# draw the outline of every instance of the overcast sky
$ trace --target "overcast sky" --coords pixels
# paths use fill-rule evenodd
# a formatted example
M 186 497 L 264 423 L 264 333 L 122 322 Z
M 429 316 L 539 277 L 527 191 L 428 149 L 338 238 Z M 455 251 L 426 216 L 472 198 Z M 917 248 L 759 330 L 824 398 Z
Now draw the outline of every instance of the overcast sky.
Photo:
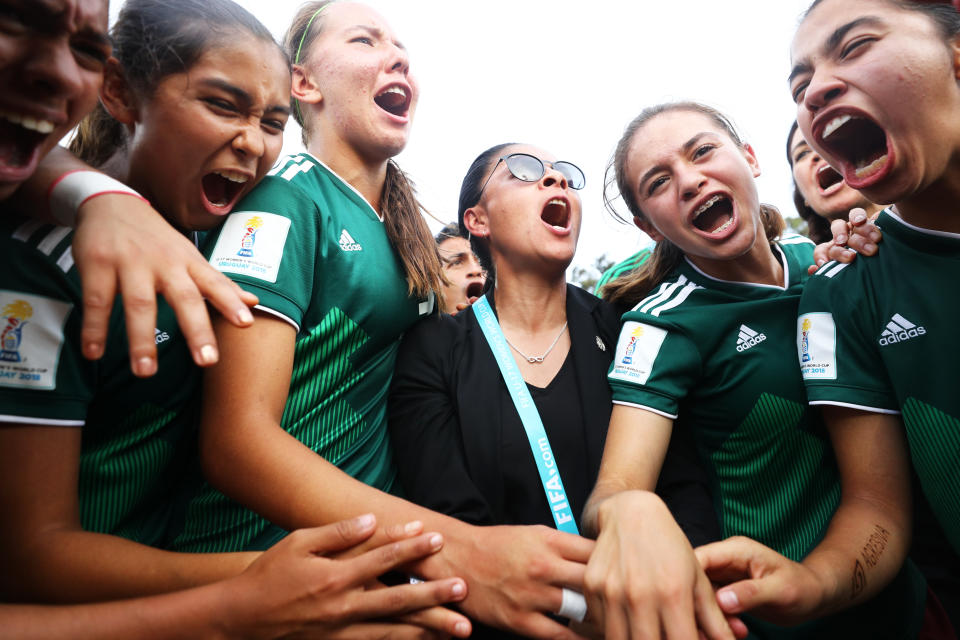
M 730 116 L 757 153 L 763 172 L 758 182 L 761 199 L 777 206 L 786 215 L 796 215 L 792 204 L 790 175 L 785 154 L 785 138 L 795 113 L 787 88 L 790 41 L 798 19 L 811 0 L 681 0 L 670 2 L 595 0 L 368 0 L 389 21 L 410 52 L 412 72 L 420 79 L 421 95 L 410 143 L 397 161 L 415 179 L 421 200 L 429 211 L 444 221 L 455 220 L 460 181 L 471 161 L 492 144 L 510 141 L 532 143 L 580 166 L 587 175 L 587 187 L 582 191 L 584 222 L 575 264 L 588 265 L 602 252 L 619 261 L 649 241 L 637 229 L 614 222 L 604 210 L 601 196 L 604 169 L 625 125 L 646 106 L 667 100 L 694 99 L 715 106 Z M 281 38 L 299 2 L 295 0 L 238 0 Z M 285 153 L 299 150 L 299 131 L 291 119 L 286 138 Z M 114 16 L 122 2 L 112 0 Z

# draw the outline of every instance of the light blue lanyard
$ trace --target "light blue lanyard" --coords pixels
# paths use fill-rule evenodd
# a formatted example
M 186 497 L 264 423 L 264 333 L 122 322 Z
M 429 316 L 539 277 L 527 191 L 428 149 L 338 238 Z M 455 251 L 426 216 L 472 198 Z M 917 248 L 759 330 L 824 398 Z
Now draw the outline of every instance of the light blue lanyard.
M 579 535 L 578 530 L 544 426 L 525 382 L 510 351 L 498 321 L 485 295 L 477 300 L 472 306 L 484 335 L 493 352 L 512 399 L 518 411 L 537 465 L 541 480 L 557 529 L 569 533 Z

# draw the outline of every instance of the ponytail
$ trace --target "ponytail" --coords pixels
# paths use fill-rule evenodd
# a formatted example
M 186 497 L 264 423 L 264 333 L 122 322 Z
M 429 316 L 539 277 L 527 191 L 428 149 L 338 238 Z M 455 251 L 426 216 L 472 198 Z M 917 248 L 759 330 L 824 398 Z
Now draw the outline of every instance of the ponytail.
M 406 275 L 410 294 L 424 299 L 432 291 L 442 303 L 442 285 L 444 278 L 438 251 L 433 237 L 421 213 L 421 206 L 416 198 L 411 181 L 392 159 L 387 162 L 385 180 L 381 200 L 381 209 L 385 228 L 389 241 L 398 253 Z
M 124 125 L 112 117 L 99 102 L 94 110 L 80 121 L 74 137 L 70 140 L 69 148 L 78 158 L 90 165 L 96 167 L 102 166 L 117 151 L 126 146 L 127 138 Z

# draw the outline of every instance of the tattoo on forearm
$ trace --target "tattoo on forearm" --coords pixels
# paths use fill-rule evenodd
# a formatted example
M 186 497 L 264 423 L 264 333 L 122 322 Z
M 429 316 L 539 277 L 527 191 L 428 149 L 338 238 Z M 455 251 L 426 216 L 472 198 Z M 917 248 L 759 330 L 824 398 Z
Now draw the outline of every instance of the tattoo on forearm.
M 851 598 L 855 599 L 865 588 L 867 583 L 864 564 L 870 568 L 876 566 L 888 543 L 890 534 L 888 530 L 879 525 L 875 525 L 875 529 L 866 542 L 860 553 L 863 563 L 859 559 L 855 559 L 851 587 Z
M 851 588 L 851 599 L 854 599 L 862 592 L 866 585 L 866 578 L 864 569 L 858 558 L 854 565 Z
M 868 539 L 865 545 L 861 551 L 861 556 L 868 567 L 872 567 L 876 566 L 880 556 L 885 549 L 889 540 L 889 532 L 880 525 L 875 525 L 875 529 Z

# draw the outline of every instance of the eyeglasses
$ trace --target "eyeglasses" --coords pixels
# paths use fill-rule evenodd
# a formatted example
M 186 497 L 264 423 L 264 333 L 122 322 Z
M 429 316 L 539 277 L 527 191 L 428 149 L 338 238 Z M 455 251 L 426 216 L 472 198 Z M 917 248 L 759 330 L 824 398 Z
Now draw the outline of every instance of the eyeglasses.
M 545 163 L 536 157 L 525 153 L 515 153 L 500 157 L 481 188 L 478 198 L 481 196 L 500 163 L 504 162 L 511 173 L 516 178 L 525 182 L 536 182 L 544 176 L 546 170 Z M 585 176 L 581 169 L 572 163 L 564 161 L 549 163 L 552 168 L 562 174 L 571 188 L 579 190 L 585 186 Z

